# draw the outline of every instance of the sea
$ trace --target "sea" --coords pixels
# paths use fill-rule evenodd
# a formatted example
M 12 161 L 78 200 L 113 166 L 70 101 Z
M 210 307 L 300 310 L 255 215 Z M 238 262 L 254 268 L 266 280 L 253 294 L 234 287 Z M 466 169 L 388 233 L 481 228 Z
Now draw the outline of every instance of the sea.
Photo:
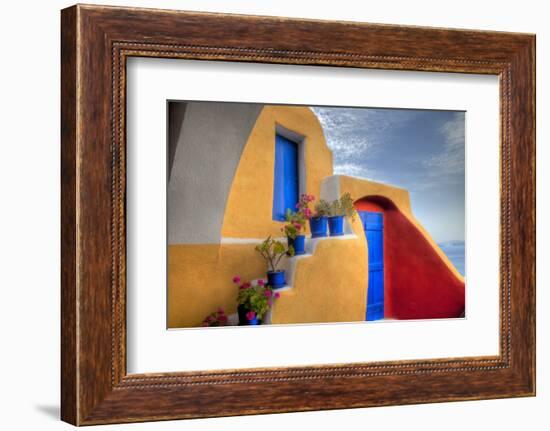
M 458 240 L 452 240 L 439 243 L 438 244 L 441 249 L 447 256 L 451 262 L 462 276 L 466 277 L 465 264 L 465 242 Z

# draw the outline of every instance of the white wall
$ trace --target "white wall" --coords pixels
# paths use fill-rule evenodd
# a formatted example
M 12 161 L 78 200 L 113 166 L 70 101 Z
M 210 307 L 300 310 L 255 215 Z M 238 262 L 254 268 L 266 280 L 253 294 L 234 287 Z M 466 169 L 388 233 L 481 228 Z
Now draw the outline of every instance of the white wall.
M 0 311 L 2 342 L 0 393 L 4 402 L 0 422 L 2 429 L 72 429 L 57 420 L 59 389 L 59 66 L 59 9 L 72 3 L 58 0 L 36 1 L 4 3 L 1 17 L 2 55 L 0 87 L 2 114 L 0 133 L 0 179 L 3 206 L 0 215 L 0 285 L 2 292 Z M 537 32 L 538 185 L 538 259 L 542 264 L 550 259 L 550 231 L 546 220 L 550 220 L 550 171 L 541 169 L 550 163 L 549 135 L 550 97 L 550 30 L 545 2 L 539 0 L 509 1 L 499 0 L 484 2 L 471 0 L 449 3 L 430 1 L 359 2 L 355 0 L 332 2 L 281 0 L 250 1 L 242 0 L 120 0 L 116 1 L 102 0 L 101 4 L 113 4 L 329 19 L 341 19 L 387 23 L 530 32 Z M 301 429 L 331 430 L 343 427 L 419 430 L 454 430 L 496 429 L 501 430 L 546 429 L 550 420 L 550 406 L 549 296 L 544 290 L 550 283 L 548 265 L 540 264 L 537 274 L 538 282 L 538 398 L 533 398 L 305 413 L 101 427 L 96 429 L 131 430 L 152 430 Z M 33 118 L 33 126 L 29 128 L 28 119 Z

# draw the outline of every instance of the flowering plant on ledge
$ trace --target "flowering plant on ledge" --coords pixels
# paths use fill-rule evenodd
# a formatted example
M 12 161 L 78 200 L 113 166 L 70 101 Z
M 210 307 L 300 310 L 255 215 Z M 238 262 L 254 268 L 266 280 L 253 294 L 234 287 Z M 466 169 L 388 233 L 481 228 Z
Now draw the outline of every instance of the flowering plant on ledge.
M 342 216 L 351 218 L 353 221 L 356 214 L 356 211 L 353 203 L 353 199 L 348 191 L 339 198 L 330 203 L 329 212 L 329 216 L 333 217 L 336 216 Z
M 203 320 L 202 325 L 204 327 L 211 327 L 228 326 L 228 318 L 223 308 L 220 307 L 214 312 L 210 314 Z
M 286 223 L 281 230 L 288 238 L 295 239 L 302 231 L 305 227 L 306 220 L 304 216 L 301 212 L 294 212 L 288 209 L 286 215 Z
M 301 194 L 299 202 L 296 205 L 296 211 L 287 210 L 286 215 L 286 225 L 281 229 L 288 238 L 295 239 L 305 228 L 307 220 L 312 217 L 312 212 L 308 205 L 315 200 L 315 195 Z
M 285 244 L 280 241 L 276 240 L 269 236 L 261 244 L 256 246 L 255 249 L 266 261 L 268 265 L 268 272 L 275 272 L 278 270 L 278 266 L 283 256 L 287 255 L 294 256 L 294 251 L 292 247 L 286 247 Z
M 312 218 L 316 218 L 329 216 L 331 207 L 330 203 L 323 199 L 321 199 L 315 204 L 314 208 L 315 212 Z
M 314 195 L 305 194 L 301 194 L 299 202 L 296 204 L 297 212 L 306 220 L 310 219 L 312 217 L 312 213 L 310 207 L 309 209 L 309 204 L 316 200 Z
M 249 322 L 255 319 L 261 320 L 272 307 L 274 299 L 279 298 L 280 294 L 277 292 L 273 292 L 272 288 L 266 284 L 265 280 L 258 280 L 256 287 L 249 282 L 240 283 L 241 281 L 240 277 L 236 276 L 232 279 L 235 284 L 240 284 L 237 299 L 238 306 L 246 310 L 246 317 Z
M 286 255 L 290 257 L 295 256 L 295 248 L 291 245 L 286 245 L 282 242 L 278 240 L 275 240 L 270 236 L 260 244 L 255 247 L 255 250 L 266 260 L 268 268 L 267 269 L 267 277 L 269 286 L 276 289 L 286 286 L 285 271 L 278 269 L 279 264 L 282 258 Z
M 349 217 L 353 221 L 356 214 L 356 211 L 354 207 L 353 199 L 348 191 L 338 199 L 333 201 L 330 205 L 330 212 L 328 221 L 328 225 L 330 233 L 330 236 L 339 236 L 344 235 L 344 218 Z

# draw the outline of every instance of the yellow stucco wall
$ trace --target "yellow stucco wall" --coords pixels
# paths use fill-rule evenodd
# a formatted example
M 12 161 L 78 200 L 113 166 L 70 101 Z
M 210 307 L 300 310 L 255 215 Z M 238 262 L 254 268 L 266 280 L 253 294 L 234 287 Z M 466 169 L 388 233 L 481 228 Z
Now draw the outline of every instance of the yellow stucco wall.
M 306 192 L 319 198 L 321 181 L 333 173 L 332 154 L 326 143 L 322 128 L 315 114 L 308 107 L 274 106 L 265 106 L 260 114 L 250 135 L 242 155 L 234 178 L 226 207 L 222 229 L 222 237 L 237 238 L 264 238 L 269 235 L 281 236 L 281 223 L 272 220 L 275 138 L 277 125 L 304 137 L 304 157 L 306 177 Z
M 367 261 L 367 248 L 363 232 L 357 238 L 343 239 L 324 239 L 319 241 L 313 255 L 299 259 L 297 263 L 293 290 L 281 292 L 281 297 L 275 302 L 272 313 L 272 323 L 276 324 L 291 323 L 308 323 L 361 321 L 365 319 L 368 280 Z
M 393 202 L 400 211 L 419 231 L 425 238 L 444 263 L 458 279 L 464 282 L 464 278 L 456 269 L 445 254 L 431 236 L 415 217 L 410 204 L 409 192 L 404 189 L 377 182 L 342 175 L 339 179 L 340 191 L 341 194 L 349 192 L 354 200 L 358 200 L 365 197 L 372 196 L 381 196 L 387 198 Z M 356 219 L 353 224 L 353 228 L 356 233 L 363 231 L 363 229 L 360 221 Z
M 174 328 L 199 326 L 204 318 L 219 307 L 223 307 L 228 314 L 236 312 L 236 306 L 237 286 L 231 282 L 234 275 L 239 275 L 245 280 L 255 279 L 265 277 L 265 264 L 263 260 L 254 249 L 255 244 L 225 244 L 181 245 L 170 245 L 168 249 L 168 327 Z
M 347 239 L 325 239 L 320 241 L 313 255 L 299 258 L 295 268 L 294 286 L 291 290 L 282 292 L 272 312 L 272 323 L 301 323 L 355 321 L 363 320 L 365 315 L 367 284 L 367 251 L 364 235 L 361 231 L 359 237 Z M 231 280 L 235 274 L 246 280 L 265 278 L 265 263 L 254 249 L 255 244 L 194 245 L 170 245 L 168 251 L 168 328 L 199 326 L 205 316 L 222 306 L 228 314 L 236 312 L 237 287 Z

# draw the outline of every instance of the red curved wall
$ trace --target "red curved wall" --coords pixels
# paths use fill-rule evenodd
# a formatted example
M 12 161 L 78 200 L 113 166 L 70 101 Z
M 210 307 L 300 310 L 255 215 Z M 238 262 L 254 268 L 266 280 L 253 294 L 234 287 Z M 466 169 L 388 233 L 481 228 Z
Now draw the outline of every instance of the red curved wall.
M 460 317 L 464 311 L 465 299 L 465 284 L 455 276 L 421 233 L 395 206 L 392 202 L 384 198 L 373 198 L 363 199 L 354 204 L 358 211 L 384 212 L 384 313 L 386 318 L 405 319 L 419 319 Z

